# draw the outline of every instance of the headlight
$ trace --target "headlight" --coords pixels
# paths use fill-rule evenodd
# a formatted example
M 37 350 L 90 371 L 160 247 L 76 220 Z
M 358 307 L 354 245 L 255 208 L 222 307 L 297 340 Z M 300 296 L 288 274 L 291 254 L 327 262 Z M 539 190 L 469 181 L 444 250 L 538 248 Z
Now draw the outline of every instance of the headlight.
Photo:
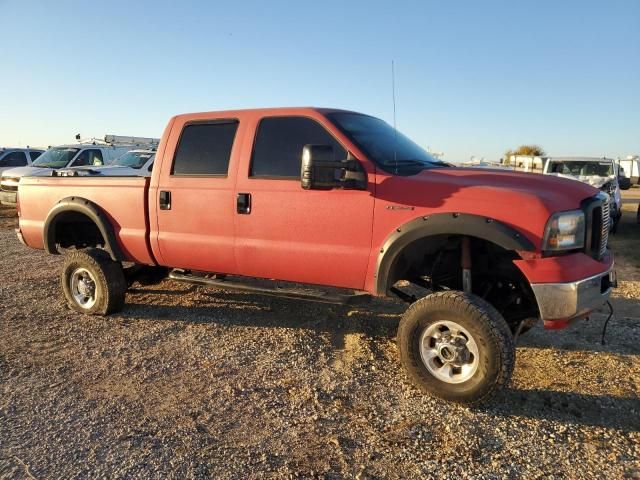
M 554 251 L 575 249 L 584 247 L 585 235 L 585 217 L 583 211 L 579 210 L 574 211 L 560 212 L 553 214 L 547 223 L 545 230 L 543 241 L 543 251 Z

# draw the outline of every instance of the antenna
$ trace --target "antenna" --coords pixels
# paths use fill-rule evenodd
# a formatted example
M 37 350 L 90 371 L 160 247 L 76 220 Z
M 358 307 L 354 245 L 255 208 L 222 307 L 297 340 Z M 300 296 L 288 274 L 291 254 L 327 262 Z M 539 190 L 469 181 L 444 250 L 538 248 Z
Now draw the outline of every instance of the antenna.
M 392 84 L 392 91 L 393 113 L 394 140 L 394 155 L 395 173 L 398 174 L 397 157 L 397 133 L 396 114 L 396 110 L 395 87 L 395 75 L 394 62 L 393 58 L 391 62 Z

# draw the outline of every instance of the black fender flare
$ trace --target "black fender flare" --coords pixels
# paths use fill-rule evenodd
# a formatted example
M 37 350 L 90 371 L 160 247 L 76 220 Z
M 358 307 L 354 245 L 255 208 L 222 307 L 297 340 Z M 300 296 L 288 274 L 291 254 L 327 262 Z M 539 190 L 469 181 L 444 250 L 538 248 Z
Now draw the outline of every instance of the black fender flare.
M 63 213 L 70 212 L 77 212 L 85 215 L 94 223 L 99 230 L 105 242 L 104 250 L 108 252 L 112 260 L 117 261 L 124 261 L 125 257 L 119 245 L 112 225 L 98 205 L 82 197 L 66 197 L 58 202 L 48 213 L 43 228 L 44 247 L 48 254 L 59 254 L 57 247 L 55 236 L 55 228 Z
M 387 283 L 396 260 L 406 246 L 417 240 L 438 235 L 464 235 L 480 238 L 491 242 L 511 251 L 536 251 L 533 243 L 513 228 L 500 221 L 483 216 L 460 213 L 439 213 L 416 218 L 404 224 L 389 235 L 385 240 L 379 251 L 375 274 L 375 295 L 386 295 L 389 286 Z

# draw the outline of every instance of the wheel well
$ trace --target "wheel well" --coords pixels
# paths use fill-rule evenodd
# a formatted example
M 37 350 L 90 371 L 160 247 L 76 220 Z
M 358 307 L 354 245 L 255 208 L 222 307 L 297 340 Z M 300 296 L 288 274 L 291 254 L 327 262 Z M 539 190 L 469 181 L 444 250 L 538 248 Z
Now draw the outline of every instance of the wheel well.
M 114 228 L 109 218 L 95 203 L 80 197 L 68 197 L 61 200 L 50 210 L 43 227 L 44 243 L 45 250 L 51 254 L 58 254 L 60 247 L 65 248 L 74 247 L 78 248 L 99 247 L 108 252 L 113 261 L 123 261 L 125 257 L 118 243 Z
M 488 240 L 477 237 L 467 236 L 470 240 L 472 264 L 472 292 L 491 303 L 505 318 L 511 326 L 529 317 L 537 317 L 539 313 L 535 297 L 528 282 L 520 270 L 513 264 L 513 260 L 520 258 L 517 252 L 506 249 Z M 442 234 L 417 239 L 407 244 L 398 254 L 391 265 L 386 282 L 386 292 L 393 287 L 409 283 L 434 291 L 447 290 L 463 290 L 461 261 L 463 235 L 448 235 Z
M 80 212 L 74 211 L 66 211 L 58 214 L 55 218 L 55 222 L 52 224 L 53 230 L 49 235 L 53 234 L 53 242 L 61 248 L 68 248 L 72 247 L 81 248 L 93 247 L 104 248 L 106 244 L 105 240 L 100 230 L 93 220 L 88 216 Z

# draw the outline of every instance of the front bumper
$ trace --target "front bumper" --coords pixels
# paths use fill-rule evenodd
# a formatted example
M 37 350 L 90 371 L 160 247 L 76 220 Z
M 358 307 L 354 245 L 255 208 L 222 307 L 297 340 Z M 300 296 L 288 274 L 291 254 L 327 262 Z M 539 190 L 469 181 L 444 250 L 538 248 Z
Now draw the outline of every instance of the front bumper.
M 14 192 L 0 191 L 0 202 L 2 205 L 15 206 L 16 206 L 17 202 L 17 192 Z
M 562 328 L 566 326 L 573 320 L 586 317 L 588 314 L 606 303 L 612 291 L 617 285 L 616 274 L 612 264 L 608 270 L 596 275 L 580 280 L 562 283 L 539 283 L 531 285 L 539 308 L 540 316 L 544 322 L 546 328 Z

